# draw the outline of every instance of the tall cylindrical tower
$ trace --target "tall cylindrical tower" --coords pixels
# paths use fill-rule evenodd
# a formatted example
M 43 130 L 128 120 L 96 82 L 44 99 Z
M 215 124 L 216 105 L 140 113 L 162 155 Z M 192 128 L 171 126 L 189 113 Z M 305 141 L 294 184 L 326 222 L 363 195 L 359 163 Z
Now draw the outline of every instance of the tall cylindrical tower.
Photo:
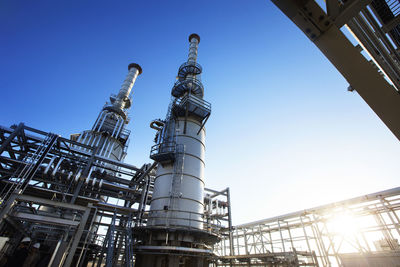
M 150 157 L 158 163 L 153 192 L 146 226 L 136 228 L 137 245 L 137 266 L 206 266 L 207 259 L 212 253 L 208 246 L 216 241 L 217 236 L 213 234 L 204 217 L 204 179 L 205 157 L 205 124 L 211 113 L 211 105 L 203 99 L 204 93 L 204 88 L 200 78 L 203 69 L 197 62 L 197 55 L 200 38 L 197 34 L 190 34 L 189 39 L 189 52 L 187 61 L 179 67 L 177 79 L 171 91 L 172 99 L 165 119 L 152 121 L 151 127 L 157 130 L 156 143 L 152 148 Z M 182 257 L 182 253 L 193 255 Z
M 203 200 L 204 182 L 204 170 L 205 164 L 204 160 L 205 148 L 205 129 L 202 123 L 204 118 L 186 110 L 186 106 L 189 102 L 190 98 L 196 98 L 200 104 L 203 96 L 203 90 L 201 82 L 197 77 L 201 72 L 201 67 L 196 63 L 198 43 L 200 39 L 198 35 L 192 34 L 189 39 L 190 45 L 188 61 L 181 66 L 178 73 L 178 80 L 175 84 L 171 93 L 175 98 L 165 124 L 165 130 L 161 135 L 161 139 L 159 143 L 161 150 L 158 152 L 164 153 L 163 146 L 172 148 L 175 146 L 175 156 L 173 161 L 167 161 L 159 160 L 160 164 L 157 170 L 152 198 L 148 225 L 157 226 L 176 226 L 194 228 L 199 229 L 203 229 L 203 221 L 202 217 L 204 208 Z
M 118 161 L 122 161 L 126 155 L 127 144 L 130 132 L 126 129 L 126 125 L 129 123 L 128 110 L 131 105 L 131 91 L 137 77 L 142 71 L 141 67 L 135 63 L 131 63 L 128 67 L 128 73 L 117 95 L 111 95 L 110 102 L 106 103 L 99 115 L 91 130 L 88 130 L 81 133 L 77 140 L 82 143 L 93 146 L 98 147 L 97 154 L 98 155 Z
M 123 161 L 126 155 L 130 131 L 125 128 L 129 122 L 128 111 L 132 104 L 131 91 L 136 79 L 142 72 L 141 67 L 135 63 L 131 63 L 128 67 L 128 73 L 117 95 L 110 95 L 110 101 L 105 104 L 97 118 L 91 130 L 87 130 L 78 135 L 74 135 L 77 141 L 90 146 L 97 147 L 96 155 L 117 161 Z M 82 180 L 82 170 L 78 171 L 74 179 L 75 183 L 79 181 L 87 187 L 95 186 L 97 180 L 99 188 L 103 183 L 103 175 L 106 173 L 113 176 L 116 164 L 106 164 L 99 167 L 92 166 L 87 176 Z M 99 230 L 99 222 L 100 224 L 103 216 L 95 216 L 95 223 L 90 230 L 95 235 Z M 108 199 L 103 200 L 107 202 Z

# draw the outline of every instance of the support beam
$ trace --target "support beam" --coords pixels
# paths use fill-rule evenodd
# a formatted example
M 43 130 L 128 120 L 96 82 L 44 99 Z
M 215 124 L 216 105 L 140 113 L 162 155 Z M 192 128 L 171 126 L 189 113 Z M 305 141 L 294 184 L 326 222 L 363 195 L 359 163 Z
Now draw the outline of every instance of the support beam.
M 349 20 L 359 14 L 361 10 L 363 10 L 366 6 L 372 2 L 372 0 L 358 0 L 356 1 L 352 1 L 347 3 L 341 11 L 334 20 L 337 27 L 340 28 L 346 24 Z
M 273 0 L 271 1 L 300 28 L 330 61 L 371 108 L 400 141 L 400 95 L 396 89 L 388 83 L 366 59 L 352 44 L 314 0 L 303 1 L 299 0 Z
M 15 137 L 23 130 L 24 126 L 23 122 L 22 124 L 21 122 L 17 127 L 9 136 L 2 144 L 0 147 L 0 156 L 3 153 L 10 144 Z
M 71 247 L 69 250 L 68 255 L 63 266 L 64 267 L 70 267 L 72 263 L 77 248 L 80 240 L 82 236 L 83 232 L 85 228 L 86 223 L 90 213 L 91 207 L 92 207 L 90 203 L 88 206 L 88 207 L 84 213 L 79 224 L 79 226 L 75 234 L 74 238 L 72 242 Z
M 397 16 L 383 26 L 382 29 L 385 33 L 389 33 L 389 32 L 394 29 L 393 28 L 400 24 L 400 15 L 397 15 Z
M 43 223 L 53 225 L 70 226 L 75 227 L 79 225 L 79 221 L 73 221 L 69 219 L 65 219 L 53 217 L 48 216 L 38 215 L 27 213 L 18 212 L 13 215 L 14 218 L 26 221 L 32 221 L 38 223 Z
M 79 205 L 75 205 L 63 202 L 55 201 L 50 200 L 36 197 L 25 195 L 18 195 L 17 197 L 17 201 L 18 200 L 26 202 L 34 202 L 35 204 L 39 204 L 49 206 L 59 207 L 69 209 L 84 211 L 88 208 L 80 206 Z

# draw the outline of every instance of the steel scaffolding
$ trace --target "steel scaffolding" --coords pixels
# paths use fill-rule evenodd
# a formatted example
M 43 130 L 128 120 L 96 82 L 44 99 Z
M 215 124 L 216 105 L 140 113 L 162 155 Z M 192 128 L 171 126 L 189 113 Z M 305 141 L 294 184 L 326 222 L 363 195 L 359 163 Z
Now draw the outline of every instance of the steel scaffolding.
M 385 261 L 400 261 L 400 247 L 398 241 L 400 237 L 400 187 L 391 189 L 318 207 L 236 226 L 233 231 L 233 246 L 229 245 L 229 240 L 226 236 L 216 248 L 219 257 L 218 266 L 383 266 Z M 382 258 L 377 265 L 372 265 L 373 259 Z M 358 261 L 361 265 L 349 265 Z
M 147 164 L 140 168 L 96 155 L 96 148 L 64 138 L 54 134 L 48 133 L 19 124 L 10 128 L 0 127 L 1 146 L 0 151 L 0 190 L 1 195 L 0 212 L 1 220 L 0 235 L 12 237 L 3 253 L 8 254 L 12 252 L 22 236 L 29 236 L 50 249 L 50 266 L 84 266 L 90 262 L 99 266 L 104 258 L 107 266 L 124 264 L 130 266 L 125 258 L 118 256 L 132 250 L 131 243 L 126 241 L 127 231 L 125 227 L 136 220 L 138 212 L 133 205 L 142 202 L 143 188 L 152 189 L 147 184 L 154 165 Z M 100 249 L 110 240 L 107 251 Z
M 149 210 L 149 204 L 153 193 L 154 175 L 157 164 L 144 164 L 141 168 L 100 156 L 96 152 L 96 147 L 73 141 L 74 137 L 67 139 L 55 134 L 44 132 L 21 124 L 9 128 L 0 126 L 0 236 L 10 238 L 0 256 L 9 256 L 14 251 L 22 237 L 29 236 L 49 251 L 47 255 L 50 266 L 133 266 L 135 258 L 134 249 L 135 238 L 131 231 L 134 226 L 146 226 Z M 206 209 L 203 219 L 205 228 L 217 234 L 231 227 L 230 212 L 229 189 L 218 191 L 206 189 L 205 199 Z

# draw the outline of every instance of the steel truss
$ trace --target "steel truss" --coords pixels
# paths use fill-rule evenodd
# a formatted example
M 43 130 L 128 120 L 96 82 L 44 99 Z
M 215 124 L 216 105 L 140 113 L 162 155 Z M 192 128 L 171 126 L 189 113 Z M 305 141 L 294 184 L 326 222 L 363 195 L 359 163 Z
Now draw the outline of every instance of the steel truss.
M 356 0 L 352 1 L 338 0 L 326 0 L 326 6 L 323 10 L 315 0 L 271 0 L 275 5 L 299 27 L 310 40 L 314 43 L 350 84 L 349 90 L 357 92 L 400 141 L 400 123 L 398 119 L 400 115 L 400 58 L 399 54 L 400 42 L 400 20 L 399 11 L 400 5 L 398 1 L 390 0 Z M 359 42 L 359 44 L 354 45 L 341 30 L 345 24 Z M 360 53 L 364 50 L 371 57 L 369 58 Z
M 134 266 L 134 246 L 135 241 L 131 231 L 134 226 L 146 226 L 149 210 L 149 206 L 152 195 L 154 182 L 154 174 L 157 163 L 145 164 L 140 168 L 96 155 L 97 147 L 90 146 L 74 141 L 74 136 L 69 139 L 29 127 L 21 123 L 8 128 L 0 126 L 0 236 L 10 238 L 1 256 L 10 256 L 23 236 L 29 236 L 35 241 L 41 242 L 42 246 L 48 250 L 49 266 Z M 206 189 L 205 202 L 204 228 L 216 233 L 224 234 L 226 230 L 231 228 L 229 192 L 228 188 L 222 191 Z
M 383 261 L 375 265 L 368 265 L 368 258 L 379 257 L 398 261 L 400 257 L 400 247 L 398 241 L 400 237 L 400 187 L 338 202 L 314 208 L 236 226 L 233 231 L 233 246 L 229 246 L 228 237 L 221 241 L 217 251 L 220 256 L 219 266 L 238 266 L 242 265 L 249 266 L 383 266 Z M 362 265 L 346 265 L 348 262 L 360 261 Z
M 105 263 L 108 266 L 133 266 L 134 257 L 125 258 L 132 250 L 129 234 L 129 227 L 137 219 L 138 211 L 137 206 L 146 206 L 149 198 L 143 199 L 144 189 L 151 198 L 151 182 L 152 170 L 156 165 L 145 164 L 142 168 L 112 160 L 96 155 L 96 147 L 88 146 L 68 139 L 19 124 L 10 128 L 0 126 L 0 218 L 1 222 L 0 235 L 11 237 L 4 254 L 10 254 L 23 236 L 29 236 L 36 241 L 40 242 L 51 251 L 50 266 L 85 266 L 90 263 L 94 266 L 99 266 Z M 108 250 L 102 249 L 106 243 Z

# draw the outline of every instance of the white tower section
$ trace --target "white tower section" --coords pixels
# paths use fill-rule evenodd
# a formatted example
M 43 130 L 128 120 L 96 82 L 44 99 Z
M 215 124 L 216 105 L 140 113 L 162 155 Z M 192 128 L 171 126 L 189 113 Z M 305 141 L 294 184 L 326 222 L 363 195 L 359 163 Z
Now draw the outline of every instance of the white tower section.
M 203 201 L 205 157 L 205 130 L 204 125 L 211 112 L 210 104 L 203 100 L 204 89 L 198 77 L 202 70 L 200 65 L 196 63 L 198 45 L 201 38 L 196 34 L 192 34 L 189 38 L 190 44 L 188 60 L 179 68 L 178 79 L 171 92 L 173 98 L 169 108 L 167 118 L 163 121 L 154 121 L 151 127 L 157 130 L 157 143 L 152 149 L 151 158 L 159 162 L 156 175 L 149 216 L 148 226 L 188 228 L 203 230 L 203 217 L 204 205 Z

